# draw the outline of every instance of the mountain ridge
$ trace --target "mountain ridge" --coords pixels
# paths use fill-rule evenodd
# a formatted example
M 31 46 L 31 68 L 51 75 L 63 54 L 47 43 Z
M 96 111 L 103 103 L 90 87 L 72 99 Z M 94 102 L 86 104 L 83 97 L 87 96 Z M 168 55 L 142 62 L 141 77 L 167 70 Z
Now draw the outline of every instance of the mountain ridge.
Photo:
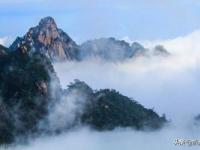
M 139 56 L 168 56 L 171 54 L 162 46 L 156 46 L 152 52 L 147 48 L 144 48 L 141 44 L 137 42 L 133 42 L 132 45 L 123 40 L 119 40 L 112 37 L 108 38 L 102 38 L 91 40 L 86 41 L 79 45 L 74 41 L 73 41 L 71 37 L 62 30 L 57 27 L 55 20 L 51 17 L 46 17 L 41 19 L 38 25 L 29 29 L 27 33 L 22 37 L 17 37 L 10 47 L 10 49 L 15 50 L 25 43 L 31 47 L 31 53 L 37 51 L 41 53 L 46 55 L 52 62 L 67 61 L 75 60 L 76 61 L 81 61 L 86 59 L 90 59 L 92 57 L 97 57 L 107 61 L 123 61 L 127 59 L 135 58 Z

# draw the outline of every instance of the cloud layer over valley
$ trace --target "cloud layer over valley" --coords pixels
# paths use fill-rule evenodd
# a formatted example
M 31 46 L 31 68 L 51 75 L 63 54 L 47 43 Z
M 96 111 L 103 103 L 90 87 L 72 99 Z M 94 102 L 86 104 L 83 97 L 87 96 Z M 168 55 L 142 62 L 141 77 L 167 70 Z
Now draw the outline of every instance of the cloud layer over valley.
M 194 117 L 200 113 L 199 108 L 199 101 L 200 95 L 199 91 L 200 87 L 200 47 L 199 43 L 200 39 L 200 31 L 195 31 L 189 35 L 166 41 L 152 42 L 141 42 L 147 47 L 152 47 L 158 44 L 162 44 L 172 55 L 169 57 L 140 57 L 136 59 L 116 63 L 110 62 L 105 62 L 101 60 L 94 59 L 81 62 L 76 62 L 56 63 L 54 66 L 63 87 L 66 88 L 74 79 L 78 79 L 84 81 L 94 89 L 99 89 L 110 88 L 115 89 L 123 94 L 136 100 L 147 108 L 152 108 L 161 115 L 161 114 L 165 113 L 170 122 L 170 125 L 161 130 L 154 132 L 141 132 L 130 129 L 118 129 L 108 132 L 98 132 L 85 128 L 77 129 L 55 137 L 42 137 L 32 142 L 27 146 L 17 146 L 14 150 L 36 150 L 40 149 L 47 150 L 52 150 L 56 149 L 63 150 L 67 149 L 82 150 L 102 150 L 114 149 L 118 150 L 123 149 L 130 150 L 134 149 L 147 150 L 151 149 L 158 150 L 162 148 L 163 150 L 176 149 L 188 149 L 188 146 L 175 146 L 174 143 L 177 138 L 184 139 L 198 139 L 200 135 L 200 127 L 194 125 Z M 60 103 L 55 111 L 55 115 L 49 118 L 56 122 L 57 120 L 55 116 L 64 116 L 71 112 L 61 110 L 71 106 Z M 189 149 L 197 149 L 197 147 L 195 146 Z M 73 107 L 72 111 L 79 108 Z

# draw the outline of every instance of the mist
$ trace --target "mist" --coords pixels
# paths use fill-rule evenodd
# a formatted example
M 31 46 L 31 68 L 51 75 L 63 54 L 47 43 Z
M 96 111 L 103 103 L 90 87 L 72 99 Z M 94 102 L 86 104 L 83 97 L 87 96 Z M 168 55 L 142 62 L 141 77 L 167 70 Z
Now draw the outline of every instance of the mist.
M 175 146 L 174 144 L 176 139 L 181 137 L 182 138 L 199 138 L 195 131 L 190 131 L 186 130 L 186 131 L 174 129 L 163 129 L 162 131 L 154 132 L 147 132 L 147 133 L 136 131 L 129 129 L 117 129 L 114 131 L 104 132 L 100 132 L 92 131 L 87 128 L 83 128 L 78 130 L 69 132 L 60 136 L 44 138 L 40 138 L 33 142 L 28 146 L 19 146 L 14 150 L 37 150 L 41 149 L 46 150 L 53 150 L 57 149 L 62 150 L 70 149 L 79 150 L 100 150 L 102 149 L 107 150 L 114 149 L 119 150 L 123 149 L 128 150 L 136 149 L 147 150 L 158 150 L 162 148 L 163 150 L 188 149 L 196 150 L 198 146 L 191 147 L 187 146 Z
M 55 68 L 61 81 L 63 88 L 75 79 L 78 79 L 86 82 L 90 86 L 94 89 L 101 89 L 108 88 L 115 89 L 121 92 L 121 93 L 138 101 L 143 105 L 149 108 L 153 107 L 159 114 L 165 113 L 171 119 L 179 116 L 191 118 L 191 116 L 199 113 L 198 102 L 199 96 L 200 96 L 198 91 L 199 87 L 199 60 L 198 55 L 196 55 L 185 53 L 185 55 L 180 54 L 176 54 L 166 58 L 160 57 L 145 58 L 143 57 L 137 59 L 131 60 L 121 63 L 112 63 L 94 59 L 92 60 L 81 62 L 70 62 L 62 64 L 55 64 Z M 183 120 L 182 117 L 178 119 Z M 177 120 L 178 118 L 174 119 Z
M 143 150 L 158 150 L 162 148 L 163 150 L 188 149 L 189 145 L 181 146 L 175 146 L 174 143 L 176 139 L 194 140 L 199 139 L 200 133 L 200 126 L 197 126 L 194 122 L 194 117 L 200 113 L 199 108 L 199 101 L 200 95 L 199 91 L 200 87 L 200 65 L 198 40 L 193 40 L 200 38 L 200 34 L 196 32 L 189 35 L 166 41 L 160 41 L 172 55 L 169 57 L 142 57 L 118 63 L 106 62 L 100 59 L 93 59 L 80 62 L 75 62 L 57 63 L 53 65 L 61 82 L 62 87 L 66 88 L 75 78 L 85 82 L 94 89 L 101 89 L 108 88 L 115 89 L 121 93 L 136 100 L 147 108 L 152 108 L 161 115 L 165 113 L 167 118 L 170 122 L 169 125 L 160 130 L 152 132 L 137 131 L 128 128 L 124 129 L 118 128 L 113 131 L 105 132 L 97 132 L 85 127 L 78 128 L 57 136 L 45 137 L 41 137 L 33 141 L 28 145 L 12 147 L 11 150 L 36 150 L 40 149 L 47 150 L 52 150 L 56 149 L 63 150 L 69 149 L 78 150 L 106 150 L 114 149 L 119 150 L 123 149 L 128 150 L 136 149 Z M 67 107 L 72 106 L 71 111 L 75 111 L 80 108 L 73 105 L 65 106 L 62 102 L 56 106 L 53 114 L 50 118 L 52 122 L 57 122 L 58 115 L 64 116 L 70 112 L 61 110 Z M 155 46 L 158 42 L 143 42 L 150 46 Z M 189 149 L 197 149 L 198 146 L 193 146 Z M 69 123 L 66 117 L 60 119 L 66 119 L 65 123 Z

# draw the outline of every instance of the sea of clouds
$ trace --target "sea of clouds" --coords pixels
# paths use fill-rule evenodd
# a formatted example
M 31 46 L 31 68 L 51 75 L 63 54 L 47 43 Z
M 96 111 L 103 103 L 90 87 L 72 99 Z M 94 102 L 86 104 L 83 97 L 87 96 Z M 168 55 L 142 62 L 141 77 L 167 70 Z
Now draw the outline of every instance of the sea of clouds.
M 150 132 L 135 131 L 131 129 L 117 129 L 113 131 L 105 132 L 101 132 L 93 131 L 86 127 L 79 128 L 57 136 L 47 137 L 42 137 L 32 141 L 28 145 L 12 147 L 11 150 L 56 150 L 54 149 L 63 150 L 109 150 L 113 149 L 118 150 L 122 149 L 127 150 L 139 149 L 140 150 L 165 150 L 188 149 L 195 150 L 199 148 L 199 146 L 193 146 L 189 147 L 187 144 L 184 146 L 175 146 L 174 143 L 176 139 L 184 139 L 193 140 L 200 139 L 200 126 L 196 125 L 193 118 L 200 113 L 199 107 L 200 91 L 199 93 L 200 85 L 200 31 L 196 31 L 183 37 L 179 37 L 175 39 L 162 41 L 143 41 L 142 43 L 147 47 L 152 47 L 158 44 L 162 44 L 171 53 L 171 57 L 151 57 L 146 58 L 142 57 L 132 60 L 128 60 L 121 63 L 113 63 L 95 59 L 81 62 L 73 62 L 59 63 L 54 65 L 56 71 L 61 81 L 62 88 L 66 88 L 74 79 L 78 79 L 84 81 L 94 89 L 110 88 L 115 89 L 125 95 L 134 99 L 143 105 L 148 108 L 152 108 L 161 115 L 165 113 L 168 120 L 170 120 L 170 125 L 161 130 Z M 60 111 L 54 111 L 57 113 L 61 112 L 63 117 L 65 116 L 64 111 L 60 110 L 60 108 L 66 108 L 58 106 Z M 58 121 L 55 116 L 53 121 Z M 60 103 L 64 106 L 66 104 Z M 73 104 L 73 110 L 75 108 Z

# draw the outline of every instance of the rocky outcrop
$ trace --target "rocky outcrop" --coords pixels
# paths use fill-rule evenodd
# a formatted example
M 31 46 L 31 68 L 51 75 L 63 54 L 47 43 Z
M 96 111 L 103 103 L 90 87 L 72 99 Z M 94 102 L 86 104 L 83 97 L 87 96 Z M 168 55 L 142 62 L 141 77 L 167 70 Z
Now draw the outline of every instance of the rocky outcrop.
M 31 51 L 32 53 L 36 51 L 46 55 L 50 60 L 55 61 L 76 60 L 78 60 L 79 47 L 65 32 L 58 28 L 53 18 L 51 17 L 48 17 L 44 18 L 40 21 L 38 26 L 30 28 L 28 32 L 22 38 L 18 37 L 13 43 L 10 47 L 10 49 L 14 50 L 18 49 L 21 45 L 25 44 L 30 46 L 31 47 Z

